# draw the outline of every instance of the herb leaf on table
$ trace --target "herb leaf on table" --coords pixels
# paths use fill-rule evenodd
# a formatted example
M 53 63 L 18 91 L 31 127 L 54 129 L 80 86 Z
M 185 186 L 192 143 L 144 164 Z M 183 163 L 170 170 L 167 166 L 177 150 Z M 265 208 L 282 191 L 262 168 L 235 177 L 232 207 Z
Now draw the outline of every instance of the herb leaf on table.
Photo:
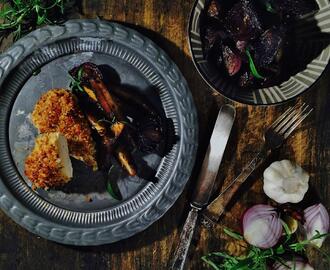
M 0 34 L 2 39 L 12 33 L 14 40 L 16 40 L 28 32 L 35 29 L 40 26 L 46 24 L 56 24 L 64 21 L 65 10 L 69 10 L 72 5 L 72 1 L 68 0 L 12 0 L 10 1 L 0 0 Z
M 283 223 L 285 235 L 283 241 L 273 248 L 263 249 L 247 244 L 247 249 L 246 255 L 233 256 L 225 252 L 213 252 L 202 257 L 202 260 L 209 265 L 212 269 L 219 270 L 247 270 L 251 269 L 258 270 L 264 270 L 268 269 L 267 267 L 275 262 L 279 262 L 284 265 L 286 265 L 283 255 L 291 255 L 294 261 L 295 255 L 304 255 L 307 246 L 311 246 L 315 247 L 312 243 L 313 240 L 330 236 L 329 232 L 325 234 L 316 233 L 314 237 L 309 240 L 297 241 L 288 228 L 287 224 Z M 242 235 L 227 228 L 223 229 L 227 235 L 236 240 L 241 241 L 244 239 Z M 327 261 L 330 261 L 330 256 L 318 248 L 316 249 L 325 257 Z

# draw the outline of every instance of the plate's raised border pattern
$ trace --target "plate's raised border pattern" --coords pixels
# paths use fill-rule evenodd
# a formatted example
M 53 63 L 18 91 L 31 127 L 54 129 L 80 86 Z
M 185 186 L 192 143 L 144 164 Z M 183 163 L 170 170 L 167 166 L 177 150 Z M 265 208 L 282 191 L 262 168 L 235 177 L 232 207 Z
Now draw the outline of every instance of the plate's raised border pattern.
M 46 219 L 42 216 L 35 213 L 16 199 L 12 192 L 2 180 L 0 174 L 0 207 L 15 221 L 30 231 L 43 237 L 61 243 L 77 245 L 96 245 L 114 242 L 133 235 L 145 229 L 158 219 L 170 208 L 181 193 L 190 175 L 196 155 L 198 130 L 197 129 L 197 114 L 186 81 L 176 66 L 161 49 L 151 41 L 135 31 L 118 24 L 96 20 L 72 20 L 67 22 L 62 26 L 48 26 L 32 32 L 17 42 L 8 50 L 0 56 L 0 87 L 9 73 L 26 57 L 34 51 L 39 48 L 57 41 L 77 36 L 82 37 L 106 37 L 126 44 L 128 43 L 142 51 L 147 59 L 153 62 L 162 74 L 165 74 L 170 84 L 171 94 L 177 104 L 180 118 L 178 126 L 182 143 L 178 144 L 179 150 L 176 163 L 174 164 L 173 171 L 169 172 L 170 178 L 164 189 L 159 192 L 159 196 L 152 201 L 144 212 L 140 212 L 116 223 L 96 227 L 78 227 L 68 226 Z M 2 165 L 11 166 L 10 157 L 2 155 L 8 152 L 8 144 L 0 144 L 0 158 Z M 0 117 L 0 126 L 7 126 L 7 117 Z M 4 112 L 1 105 L 6 104 L 5 100 L 0 99 L 0 115 Z

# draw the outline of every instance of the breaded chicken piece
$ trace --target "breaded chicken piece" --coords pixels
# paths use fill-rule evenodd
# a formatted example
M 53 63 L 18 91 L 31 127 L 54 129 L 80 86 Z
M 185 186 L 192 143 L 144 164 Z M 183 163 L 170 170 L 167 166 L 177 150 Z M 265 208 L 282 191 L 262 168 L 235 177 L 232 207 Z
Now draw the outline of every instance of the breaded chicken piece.
M 32 182 L 34 188 L 49 188 L 61 186 L 69 182 L 73 175 L 73 171 L 69 155 L 69 152 L 66 138 L 61 134 L 57 132 L 50 133 L 46 133 L 39 135 L 36 139 L 34 148 L 30 155 L 25 159 L 25 174 Z
M 35 126 L 39 129 L 40 133 L 51 132 L 60 132 L 65 136 L 68 142 L 70 156 L 82 161 L 95 170 L 97 170 L 96 154 L 95 145 L 91 135 L 91 130 L 88 123 L 79 107 L 75 96 L 70 91 L 63 89 L 53 89 L 44 94 L 37 103 L 32 114 L 32 120 Z

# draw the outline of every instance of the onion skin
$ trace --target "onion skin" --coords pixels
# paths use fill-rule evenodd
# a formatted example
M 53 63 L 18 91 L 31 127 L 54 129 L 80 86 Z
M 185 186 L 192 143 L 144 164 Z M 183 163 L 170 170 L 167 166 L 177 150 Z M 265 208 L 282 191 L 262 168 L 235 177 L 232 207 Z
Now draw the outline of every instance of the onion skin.
M 257 247 L 264 249 L 271 248 L 277 244 L 282 235 L 282 226 L 281 221 L 278 214 L 274 208 L 268 205 L 258 204 L 248 209 L 243 216 L 242 222 L 243 230 L 243 235 L 246 241 L 250 244 Z
M 329 229 L 329 215 L 325 207 L 320 203 L 316 204 L 309 207 L 304 210 L 304 217 L 305 221 L 304 226 L 306 233 L 307 239 L 309 240 L 310 239 L 317 234 L 317 230 L 320 234 L 328 233 Z M 316 245 L 316 246 L 321 247 L 323 242 L 325 238 L 323 237 L 321 238 L 312 240 L 311 242 Z
M 293 259 L 295 260 L 285 261 L 285 264 L 287 265 L 284 265 L 279 262 L 274 263 L 274 264 L 271 269 L 274 270 L 289 270 L 293 269 L 298 270 L 314 270 L 314 268 L 309 264 L 303 261 L 305 260 L 301 259 L 303 258 L 297 257 Z

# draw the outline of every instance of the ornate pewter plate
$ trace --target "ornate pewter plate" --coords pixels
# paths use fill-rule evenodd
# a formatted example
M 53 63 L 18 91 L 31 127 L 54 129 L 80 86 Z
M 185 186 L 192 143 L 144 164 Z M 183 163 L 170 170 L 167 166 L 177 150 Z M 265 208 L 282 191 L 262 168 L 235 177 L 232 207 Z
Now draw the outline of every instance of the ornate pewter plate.
M 186 81 L 176 66 L 160 48 L 147 38 L 133 30 L 118 24 L 95 20 L 72 20 L 61 26 L 48 26 L 35 31 L 18 41 L 0 57 L 0 207 L 15 221 L 30 231 L 43 237 L 61 243 L 77 245 L 98 245 L 118 241 L 140 232 L 157 220 L 172 206 L 182 191 L 190 175 L 196 155 L 198 130 L 196 111 Z M 91 172 L 78 162 L 73 162 L 75 174 L 73 181 L 83 188 L 72 191 L 58 190 L 45 191 L 41 190 L 32 191 L 30 181 L 24 176 L 24 159 L 31 150 L 37 132 L 31 122 L 30 116 L 35 103 L 43 93 L 52 88 L 68 87 L 70 81 L 67 70 L 87 61 L 100 65 L 107 65 L 123 86 L 137 91 L 162 113 L 173 122 L 174 133 L 177 139 L 164 156 L 155 154 L 140 156 L 156 173 L 157 183 L 151 183 L 139 177 L 121 176 L 119 185 L 124 197 L 124 201 L 115 201 L 98 184 L 99 174 Z M 93 201 L 85 200 L 86 196 Z
M 321 76 L 328 64 L 330 57 L 330 4 L 329 0 L 315 0 L 320 9 L 315 13 L 305 15 L 292 26 L 294 28 L 295 50 L 295 56 L 297 60 L 301 61 L 301 67 L 300 71 L 292 75 L 285 81 L 277 85 L 271 87 L 256 89 L 248 89 L 240 88 L 235 84 L 205 59 L 201 35 L 201 26 L 203 26 L 203 13 L 204 7 L 211 1 L 205 0 L 196 0 L 192 9 L 189 22 L 189 42 L 190 50 L 194 64 L 196 68 L 204 80 L 214 89 L 223 95 L 228 98 L 245 104 L 258 105 L 264 105 L 279 104 L 295 98 L 312 87 Z

